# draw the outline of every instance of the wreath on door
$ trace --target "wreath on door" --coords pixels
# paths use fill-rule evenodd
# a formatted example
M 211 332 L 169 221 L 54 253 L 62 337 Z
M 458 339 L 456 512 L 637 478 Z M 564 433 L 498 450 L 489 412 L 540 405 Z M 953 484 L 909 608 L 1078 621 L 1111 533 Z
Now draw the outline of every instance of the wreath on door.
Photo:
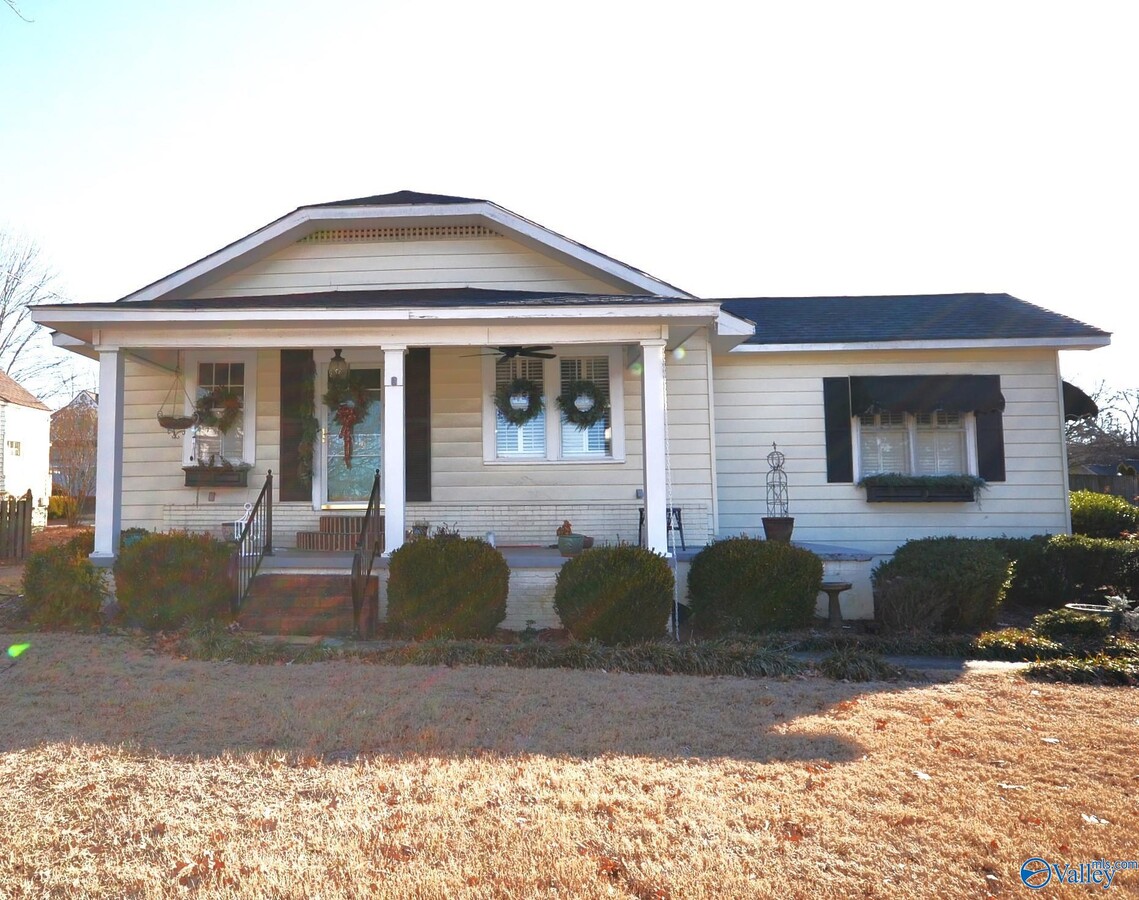
M 324 403 L 333 414 L 332 421 L 339 426 L 339 431 L 343 444 L 343 456 L 346 467 L 350 469 L 352 464 L 354 428 L 364 419 L 371 404 L 371 397 L 362 385 L 352 384 L 349 378 L 329 378 L 328 388 L 323 397 Z

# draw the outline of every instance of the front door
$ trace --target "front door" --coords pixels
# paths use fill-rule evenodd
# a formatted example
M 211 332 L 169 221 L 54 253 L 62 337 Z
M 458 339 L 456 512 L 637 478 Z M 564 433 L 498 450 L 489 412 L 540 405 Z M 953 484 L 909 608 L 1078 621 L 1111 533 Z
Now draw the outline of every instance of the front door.
M 324 416 L 323 426 L 325 438 L 322 442 L 323 494 L 321 500 L 324 507 L 352 508 L 366 506 L 376 471 L 381 468 L 382 450 L 381 426 L 382 414 L 382 382 L 381 369 L 375 364 L 353 362 L 349 377 L 351 385 L 361 390 L 368 401 L 364 415 L 349 429 L 335 421 L 335 412 L 322 404 Z M 322 381 L 323 389 L 327 389 L 326 369 Z

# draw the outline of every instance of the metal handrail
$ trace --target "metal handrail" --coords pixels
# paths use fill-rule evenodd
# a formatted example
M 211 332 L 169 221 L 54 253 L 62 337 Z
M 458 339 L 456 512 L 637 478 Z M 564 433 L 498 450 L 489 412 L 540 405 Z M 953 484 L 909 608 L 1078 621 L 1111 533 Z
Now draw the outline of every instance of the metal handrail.
M 237 614 L 246 599 L 254 578 L 264 557 L 273 555 L 272 544 L 272 505 L 273 475 L 269 469 L 263 488 L 245 518 L 244 527 L 235 541 L 236 546 L 230 561 L 230 579 L 233 590 L 231 604 L 233 614 Z
M 380 499 L 380 472 L 377 468 L 353 559 L 351 578 L 351 588 L 354 628 L 357 635 L 363 638 L 370 637 L 374 628 L 377 610 L 369 603 L 368 615 L 363 617 L 366 590 L 381 538 L 379 509 Z

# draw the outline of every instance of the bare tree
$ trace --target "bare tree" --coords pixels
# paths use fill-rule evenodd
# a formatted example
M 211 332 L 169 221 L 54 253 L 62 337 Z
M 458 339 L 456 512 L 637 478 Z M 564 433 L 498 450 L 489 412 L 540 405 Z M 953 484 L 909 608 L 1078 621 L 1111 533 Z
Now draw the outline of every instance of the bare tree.
M 33 20 L 29 19 L 24 15 L 16 4 L 15 0 L 4 0 L 5 3 L 18 17 L 26 22 L 32 22 Z
M 1091 395 L 1099 410 L 1095 418 L 1084 418 L 1071 421 L 1066 424 L 1069 462 L 1073 465 L 1100 464 L 1117 466 L 1122 460 L 1139 456 L 1139 389 L 1111 389 L 1102 381 Z
M 92 393 L 84 391 L 69 404 L 52 415 L 51 426 L 51 460 L 54 476 L 62 487 L 68 499 L 66 518 L 68 526 L 76 527 L 89 499 L 94 494 L 96 485 L 97 440 L 97 407 Z
M 53 394 L 69 368 L 69 354 L 52 346 L 47 330 L 31 321 L 30 306 L 41 302 L 61 302 L 65 300 L 55 291 L 55 275 L 42 259 L 40 248 L 31 240 L 0 230 L 0 369 L 41 397 Z

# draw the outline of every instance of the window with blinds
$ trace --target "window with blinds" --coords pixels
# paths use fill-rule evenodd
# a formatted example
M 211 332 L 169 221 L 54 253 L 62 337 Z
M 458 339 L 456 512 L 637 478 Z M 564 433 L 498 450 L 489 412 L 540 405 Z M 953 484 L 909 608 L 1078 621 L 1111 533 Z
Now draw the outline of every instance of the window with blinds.
M 511 424 L 496 409 L 496 456 L 507 459 L 542 457 L 546 456 L 546 410 L 520 427 Z M 528 379 L 536 383 L 542 391 L 544 400 L 548 407 L 543 377 L 543 359 L 516 358 L 497 364 L 495 368 L 496 390 L 518 378 Z
M 922 475 L 960 474 L 967 471 L 965 422 L 960 412 L 938 412 L 914 415 L 914 473 Z
M 198 380 L 196 397 L 200 398 L 217 389 L 231 392 L 241 398 L 243 409 L 236 422 L 227 432 L 223 433 L 215 428 L 197 427 L 195 439 L 197 459 L 206 464 L 212 458 L 215 464 L 221 464 L 223 459 L 232 462 L 244 460 L 245 400 L 245 364 L 240 362 L 203 362 L 198 365 Z
M 860 453 L 862 475 L 885 473 L 910 473 L 909 433 L 903 413 L 885 412 L 861 416 Z
M 603 419 L 588 428 L 581 429 L 561 418 L 562 457 L 604 457 L 612 455 L 612 411 L 610 410 Z M 598 385 L 606 399 L 610 402 L 609 359 L 605 355 L 595 357 L 565 358 L 560 360 L 560 376 L 562 386 L 576 380 L 588 380 Z
M 968 472 L 967 441 L 965 416 L 958 412 L 937 411 L 933 413 L 911 414 L 894 411 L 859 416 L 860 431 L 859 442 L 861 477 L 885 473 L 913 475 L 963 474 Z

